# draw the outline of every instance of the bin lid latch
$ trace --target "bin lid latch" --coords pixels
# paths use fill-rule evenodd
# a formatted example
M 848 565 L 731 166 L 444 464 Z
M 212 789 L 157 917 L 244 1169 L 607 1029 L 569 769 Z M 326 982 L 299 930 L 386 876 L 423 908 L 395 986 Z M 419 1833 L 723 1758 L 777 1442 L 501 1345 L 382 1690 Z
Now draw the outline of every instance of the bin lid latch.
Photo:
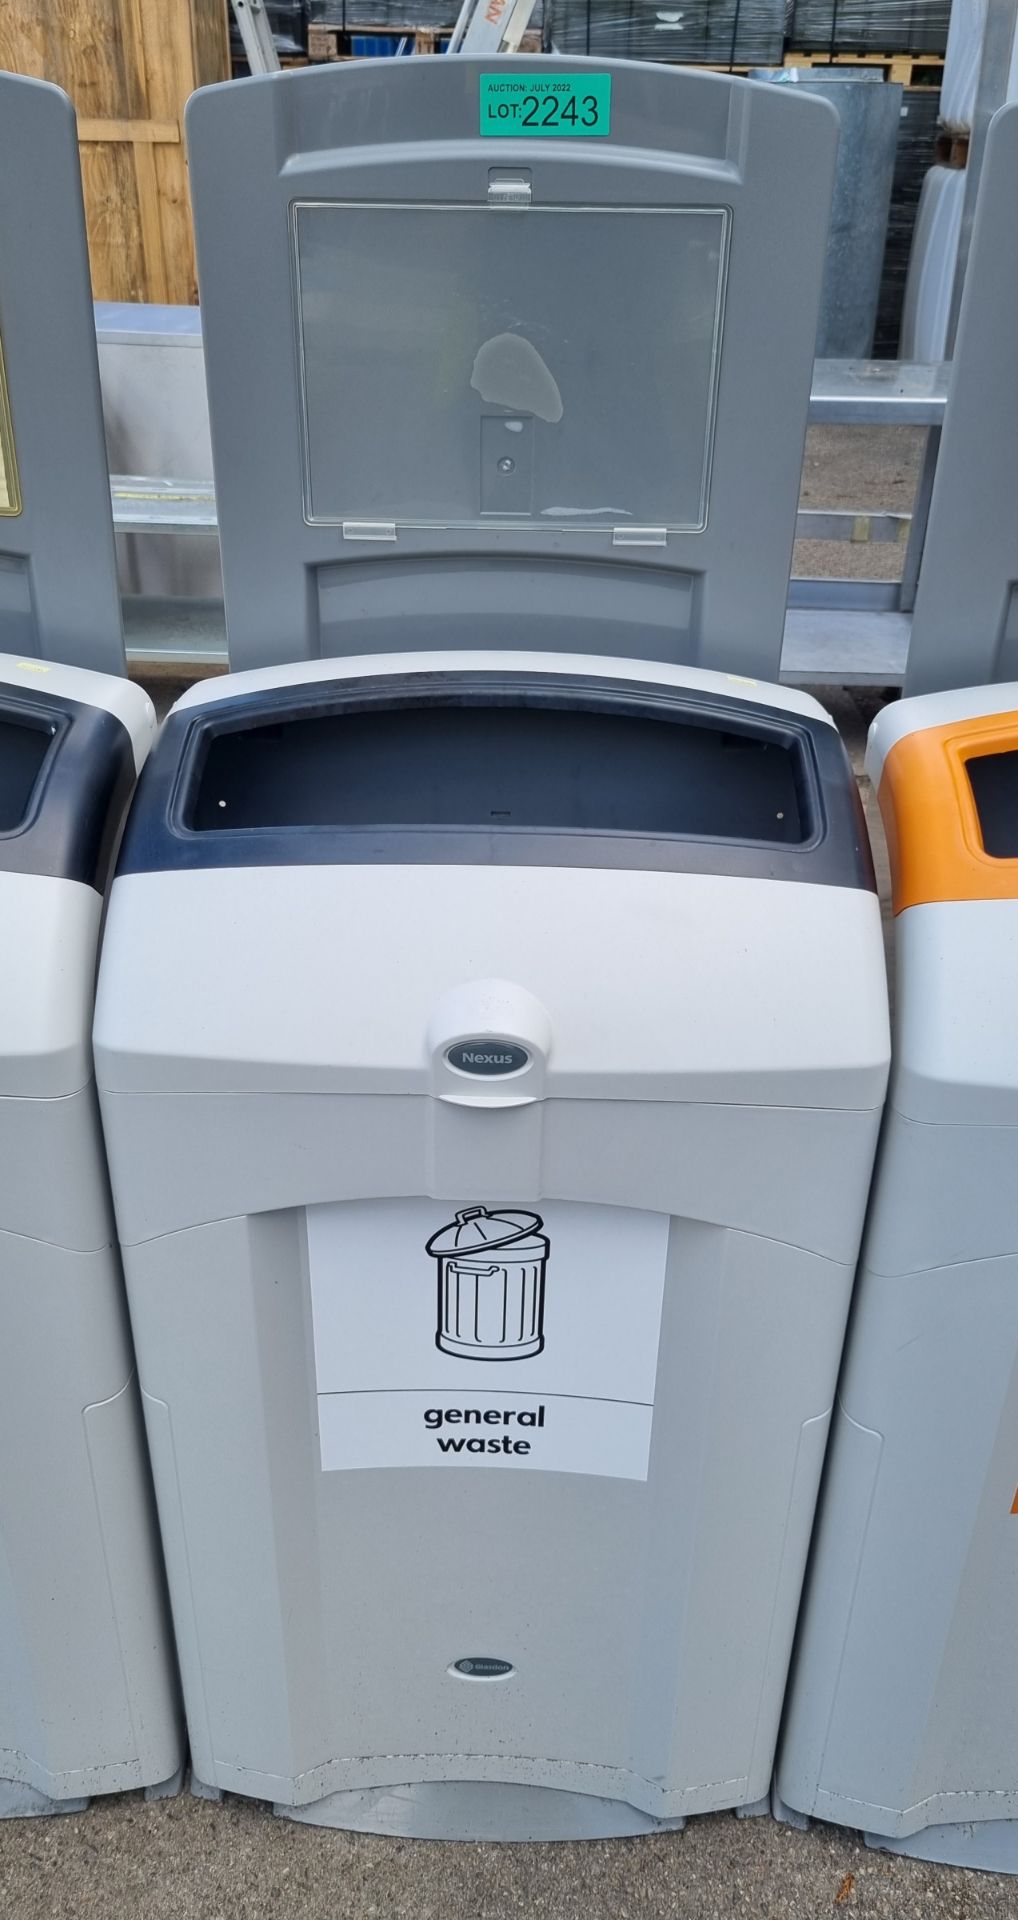
M 490 979 L 463 983 L 442 996 L 428 1022 L 427 1044 L 431 1062 L 432 1090 L 437 1098 L 459 1105 L 496 1108 L 528 1104 L 544 1098 L 546 1065 L 551 1043 L 551 1020 L 545 1008 L 531 993 L 511 982 Z

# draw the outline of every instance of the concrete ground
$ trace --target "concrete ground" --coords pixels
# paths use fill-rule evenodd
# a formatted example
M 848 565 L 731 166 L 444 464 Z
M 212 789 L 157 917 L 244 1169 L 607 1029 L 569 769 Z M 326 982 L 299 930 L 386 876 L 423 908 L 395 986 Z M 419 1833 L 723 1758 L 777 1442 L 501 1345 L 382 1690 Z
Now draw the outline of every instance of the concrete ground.
M 266 1805 L 234 1799 L 213 1805 L 185 1796 L 149 1805 L 138 1795 L 93 1804 L 85 1814 L 47 1820 L 0 1822 L 0 1920 L 277 1920 L 568 1920 L 830 1920 L 1018 1920 L 1018 1880 L 936 1867 L 868 1851 L 856 1834 L 820 1824 L 803 1833 L 726 1813 L 693 1820 L 682 1835 L 568 1845 L 439 1845 L 328 1832 L 274 1818 Z M 804 474 L 804 505 L 908 510 L 921 454 L 921 432 L 811 429 Z M 896 577 L 902 549 L 809 542 L 797 556 L 797 571 Z M 824 689 L 820 696 L 834 713 L 858 768 L 876 697 Z M 863 784 L 886 914 L 886 856 L 875 807 Z M 165 680 L 154 688 L 163 712 L 180 688 Z
M 808 431 L 803 468 L 800 504 L 804 508 L 910 513 L 925 444 L 925 428 L 848 427 L 811 427 Z M 793 564 L 794 574 L 892 580 L 900 578 L 905 549 L 904 543 L 800 540 L 796 542 Z
M 219 1807 L 183 1798 L 150 1806 L 133 1797 L 64 1819 L 10 1823 L 0 1831 L 0 1910 L 11 1920 L 87 1920 L 128 1915 L 144 1920 L 401 1920 L 666 1920 L 892 1920 L 1013 1920 L 1018 1911 L 1018 1884 L 1005 1879 L 921 1864 L 868 1852 L 856 1836 L 827 1826 L 797 1834 L 764 1819 L 741 1821 L 730 1814 L 700 1817 L 681 1834 L 570 1845 L 476 1845 L 419 1843 L 327 1832 L 277 1819 L 259 1804 L 234 1801 Z

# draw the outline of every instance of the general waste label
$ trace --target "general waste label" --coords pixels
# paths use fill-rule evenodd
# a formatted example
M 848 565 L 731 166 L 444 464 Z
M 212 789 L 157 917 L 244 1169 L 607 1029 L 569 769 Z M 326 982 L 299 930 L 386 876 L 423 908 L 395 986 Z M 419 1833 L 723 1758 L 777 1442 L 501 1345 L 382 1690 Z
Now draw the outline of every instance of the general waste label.
M 669 1227 L 668 1216 L 629 1209 L 550 1202 L 528 1208 L 465 1196 L 461 1205 L 425 1200 L 338 1203 L 307 1208 L 307 1221 L 321 1460 L 323 1470 L 414 1467 L 567 1472 L 641 1480 L 647 1478 Z
M 480 132 L 482 136 L 559 137 L 593 138 L 609 136 L 612 80 L 609 74 L 540 74 L 532 76 L 499 73 L 480 75 Z

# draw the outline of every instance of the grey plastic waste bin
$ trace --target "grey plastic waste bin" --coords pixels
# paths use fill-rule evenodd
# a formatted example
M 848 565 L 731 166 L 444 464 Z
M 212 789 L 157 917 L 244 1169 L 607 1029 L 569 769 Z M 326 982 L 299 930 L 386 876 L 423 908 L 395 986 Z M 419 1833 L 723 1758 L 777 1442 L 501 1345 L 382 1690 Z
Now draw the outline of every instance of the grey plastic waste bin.
M 78 1809 L 94 1794 L 178 1784 L 183 1741 L 160 1553 L 92 1070 L 90 1039 L 94 979 L 105 879 L 135 777 L 153 738 L 154 714 L 148 697 L 129 683 L 85 671 L 0 655 L 0 1460 L 0 1815 Z
M 925 1858 L 1018 1873 L 1018 1182 L 1018 1030 L 1014 1014 L 1018 948 L 1018 684 L 926 695 L 885 709 L 872 728 L 866 764 L 879 794 L 892 852 L 898 963 L 897 1046 L 890 1094 L 782 1746 L 777 1786 L 786 1809 L 864 1828 L 871 1844 Z
M 879 916 L 855 783 L 831 720 L 810 698 L 737 678 L 624 659 L 488 653 L 364 657 L 253 673 L 191 690 L 170 715 L 132 811 L 112 895 L 97 1000 L 95 1053 L 198 1780 L 324 1824 L 447 1836 L 566 1837 L 645 1831 L 765 1796 L 887 1069 L 886 989 Z

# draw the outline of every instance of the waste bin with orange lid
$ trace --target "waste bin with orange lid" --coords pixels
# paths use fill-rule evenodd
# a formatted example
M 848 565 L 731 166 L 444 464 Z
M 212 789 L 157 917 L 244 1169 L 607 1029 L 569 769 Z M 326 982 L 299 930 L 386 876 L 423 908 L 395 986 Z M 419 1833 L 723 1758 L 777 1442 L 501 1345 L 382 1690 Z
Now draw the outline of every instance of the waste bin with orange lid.
M 863 1828 L 872 1844 L 926 1858 L 1003 1871 L 1018 1869 L 1018 1363 L 1018 683 L 924 696 L 885 709 L 871 730 L 866 766 L 877 788 L 891 853 L 897 945 L 897 1030 L 892 1079 L 853 1319 L 793 1674 L 777 1781 L 783 1808 Z

